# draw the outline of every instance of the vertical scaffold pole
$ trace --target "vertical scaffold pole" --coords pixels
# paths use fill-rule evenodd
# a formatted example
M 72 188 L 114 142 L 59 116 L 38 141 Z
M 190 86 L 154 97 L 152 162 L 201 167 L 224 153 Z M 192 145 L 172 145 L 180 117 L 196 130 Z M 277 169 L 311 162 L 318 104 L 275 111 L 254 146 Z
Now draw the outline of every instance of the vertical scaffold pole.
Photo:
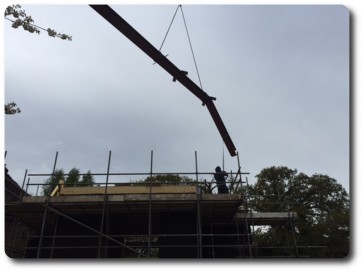
M 236 220 L 236 230 L 237 234 L 238 248 L 239 255 L 240 259 L 242 257 L 241 250 L 241 242 L 239 228 L 238 220 Z
M 112 154 L 111 150 L 109 151 L 108 164 L 106 178 L 106 185 L 105 192 L 107 193 L 108 186 L 109 176 L 110 169 L 111 157 L 111 152 Z
M 248 181 L 246 177 L 246 185 L 245 202 L 245 226 L 246 230 L 247 240 L 249 251 L 250 258 L 252 258 L 251 238 L 250 235 L 250 226 L 248 223 L 247 215 L 248 213 L 248 202 L 249 197 L 247 189 L 248 187 Z M 241 168 L 239 156 L 239 152 L 237 152 L 238 170 L 239 175 L 240 173 L 240 179 L 241 177 L 241 172 L 240 170 Z M 251 216 L 251 221 L 252 219 L 252 214 Z
M 53 255 L 55 243 L 58 227 L 59 220 L 59 216 L 57 213 L 56 218 L 56 220 L 54 230 L 52 241 L 51 251 L 50 254 L 50 258 L 53 258 Z
M 22 186 L 21 195 L 20 199 L 22 200 L 24 189 L 26 179 L 27 175 L 28 169 L 26 169 L 23 181 Z
M 58 151 L 56 151 L 55 161 L 54 162 L 52 174 L 54 174 L 56 169 L 56 167 L 58 156 Z
M 242 181 L 241 166 L 240 163 L 239 152 L 235 152 L 237 153 L 238 169 L 238 172 L 241 183 Z
M 42 225 L 39 240 L 36 259 L 37 258 L 40 258 L 42 245 L 43 239 L 44 234 L 45 226 L 47 219 L 48 210 L 50 194 L 51 194 L 51 190 L 49 190 L 49 193 L 45 202 L 45 209 L 43 217 Z M 57 150 L 53 167 L 52 175 L 54 175 L 56 167 L 58 155 L 58 151 Z
M 285 189 L 283 189 L 283 197 L 284 205 L 286 208 L 288 215 L 288 219 L 292 234 L 294 244 L 295 256 L 297 259 L 299 256 L 299 255 L 297 243 L 295 233 L 295 228 L 294 223 L 293 223 L 291 218 L 290 207 L 289 202 L 286 195 Z M 289 239 L 288 240 L 289 242 Z
M 252 256 L 251 239 L 251 235 L 254 234 L 254 223 L 252 213 L 252 209 L 248 210 L 249 197 L 247 189 L 248 187 L 248 179 L 246 176 L 246 191 L 245 196 L 246 194 L 245 205 L 245 224 L 247 235 L 247 239 L 249 250 L 250 258 L 254 257 Z M 247 214 L 249 213 L 251 219 L 251 223 L 249 225 L 248 223 Z M 252 227 L 252 233 L 249 232 L 251 232 L 251 225 Z M 257 250 L 256 252 L 256 257 L 257 255 Z
M 202 258 L 202 240 L 201 233 L 202 235 L 201 218 L 201 209 L 200 204 L 201 194 L 201 190 L 198 183 L 198 178 L 199 180 L 198 173 L 198 166 L 197 151 L 195 151 L 195 155 L 196 179 L 196 186 L 197 206 L 197 230 L 198 254 L 198 258 Z
M 151 156 L 150 171 L 150 177 L 154 176 L 153 175 L 153 150 L 151 150 Z
M 108 200 L 107 190 L 108 188 L 109 173 L 110 169 L 111 157 L 111 150 L 109 151 L 108 162 L 106 178 L 106 181 L 104 195 L 104 199 L 102 212 L 101 219 L 100 233 L 103 233 L 104 227 L 104 221 L 106 208 Z M 97 255 L 99 259 L 101 256 L 102 237 L 101 235 L 99 238 L 98 250 L 98 254 Z
M 151 249 L 152 225 L 152 178 L 150 178 L 149 191 L 149 200 L 148 219 L 148 253 L 147 255 L 150 259 L 151 255 Z M 151 158 L 150 173 L 150 177 L 152 177 L 153 169 L 153 150 L 151 150 Z
M 195 171 L 196 175 L 196 180 L 198 184 L 198 162 L 197 155 L 197 151 L 195 151 L 195 161 L 196 173 Z
M 30 177 L 28 177 L 28 182 L 27 180 L 25 192 L 27 193 L 28 192 L 28 188 L 30 183 Z
M 213 226 L 213 222 L 211 222 L 211 235 L 212 249 L 212 258 L 215 258 L 215 252 L 214 239 Z

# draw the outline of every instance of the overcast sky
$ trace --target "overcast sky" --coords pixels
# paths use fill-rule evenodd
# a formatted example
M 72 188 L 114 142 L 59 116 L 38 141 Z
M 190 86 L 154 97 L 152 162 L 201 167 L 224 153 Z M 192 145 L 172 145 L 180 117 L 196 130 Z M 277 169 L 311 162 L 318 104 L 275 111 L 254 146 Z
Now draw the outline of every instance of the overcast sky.
M 20 114 L 5 117 L 5 137 L 6 163 L 12 177 L 21 185 L 26 168 L 31 173 L 51 173 L 55 155 L 59 151 L 57 166 L 67 172 L 73 167 L 96 173 L 107 171 L 108 151 L 112 150 L 111 172 L 150 172 L 150 151 L 154 151 L 153 172 L 195 172 L 194 151 L 198 151 L 198 171 L 211 173 L 217 165 L 222 165 L 222 156 L 224 148 L 225 171 L 238 171 L 237 157 L 230 157 L 208 111 L 194 95 L 178 82 L 173 82 L 172 77 L 130 41 L 87 5 L 24 5 L 25 12 L 32 16 L 38 26 L 49 27 L 73 37 L 71 42 L 49 37 L 44 31 L 39 35 L 13 29 L 10 22 L 5 21 L 4 37 L 5 77 L 5 102 L 15 101 L 22 110 Z M 343 6 L 260 6 L 184 5 L 183 8 L 204 91 L 217 98 L 215 104 L 238 151 L 243 172 L 250 172 L 249 182 L 255 182 L 255 176 L 264 168 L 274 166 L 286 166 L 309 175 L 316 173 L 330 175 L 349 190 L 349 11 Z M 177 5 L 130 6 L 110 5 L 156 48 L 160 47 Z M 199 84 L 182 17 L 179 10 L 162 50 L 179 69 L 189 71 L 188 75 L 195 83 Z M 134 176 L 110 179 L 126 182 Z M 208 181 L 212 175 L 203 175 Z M 96 180 L 104 183 L 104 178 Z

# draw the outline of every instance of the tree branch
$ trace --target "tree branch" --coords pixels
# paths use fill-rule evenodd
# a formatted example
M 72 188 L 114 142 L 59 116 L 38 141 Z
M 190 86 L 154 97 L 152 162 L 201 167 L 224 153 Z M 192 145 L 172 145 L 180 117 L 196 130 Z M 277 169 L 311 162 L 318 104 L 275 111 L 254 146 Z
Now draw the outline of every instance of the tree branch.
M 18 28 L 22 26 L 24 30 L 29 32 L 31 33 L 35 33 L 40 34 L 40 30 L 47 31 L 48 35 L 52 37 L 57 37 L 61 39 L 71 41 L 73 37 L 66 34 L 58 33 L 54 30 L 50 28 L 46 29 L 38 26 L 34 24 L 34 21 L 31 16 L 27 16 L 25 12 L 25 10 L 21 10 L 21 6 L 19 5 L 14 5 L 12 6 L 8 6 L 5 11 L 5 19 L 6 19 L 12 22 L 12 27 L 14 28 Z M 7 16 L 8 16 L 12 16 L 16 19 L 14 20 L 7 18 Z

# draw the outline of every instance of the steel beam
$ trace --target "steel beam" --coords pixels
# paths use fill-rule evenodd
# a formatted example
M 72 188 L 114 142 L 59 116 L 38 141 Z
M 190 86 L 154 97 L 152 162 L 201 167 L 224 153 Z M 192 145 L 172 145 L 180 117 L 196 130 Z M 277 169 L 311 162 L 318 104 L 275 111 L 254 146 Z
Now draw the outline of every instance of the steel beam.
M 228 150 L 231 156 L 236 156 L 236 149 L 213 102 L 215 98 L 210 96 L 191 80 L 187 77 L 186 73 L 178 68 L 140 34 L 119 15 L 112 8 L 107 5 L 89 5 L 92 8 L 124 35 L 138 47 L 170 74 L 172 75 L 174 81 L 177 80 L 202 101 L 202 105 L 206 105 Z

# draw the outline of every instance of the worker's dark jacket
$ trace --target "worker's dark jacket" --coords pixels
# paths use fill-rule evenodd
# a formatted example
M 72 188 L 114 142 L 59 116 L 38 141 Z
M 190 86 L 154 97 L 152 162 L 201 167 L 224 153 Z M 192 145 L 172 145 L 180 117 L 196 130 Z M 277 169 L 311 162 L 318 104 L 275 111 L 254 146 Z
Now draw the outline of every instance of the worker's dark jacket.
M 228 194 L 229 192 L 229 191 L 226 185 L 225 180 L 227 178 L 228 174 L 224 171 L 220 172 L 216 172 L 216 174 L 214 174 L 214 177 L 216 181 L 218 188 L 218 194 Z

